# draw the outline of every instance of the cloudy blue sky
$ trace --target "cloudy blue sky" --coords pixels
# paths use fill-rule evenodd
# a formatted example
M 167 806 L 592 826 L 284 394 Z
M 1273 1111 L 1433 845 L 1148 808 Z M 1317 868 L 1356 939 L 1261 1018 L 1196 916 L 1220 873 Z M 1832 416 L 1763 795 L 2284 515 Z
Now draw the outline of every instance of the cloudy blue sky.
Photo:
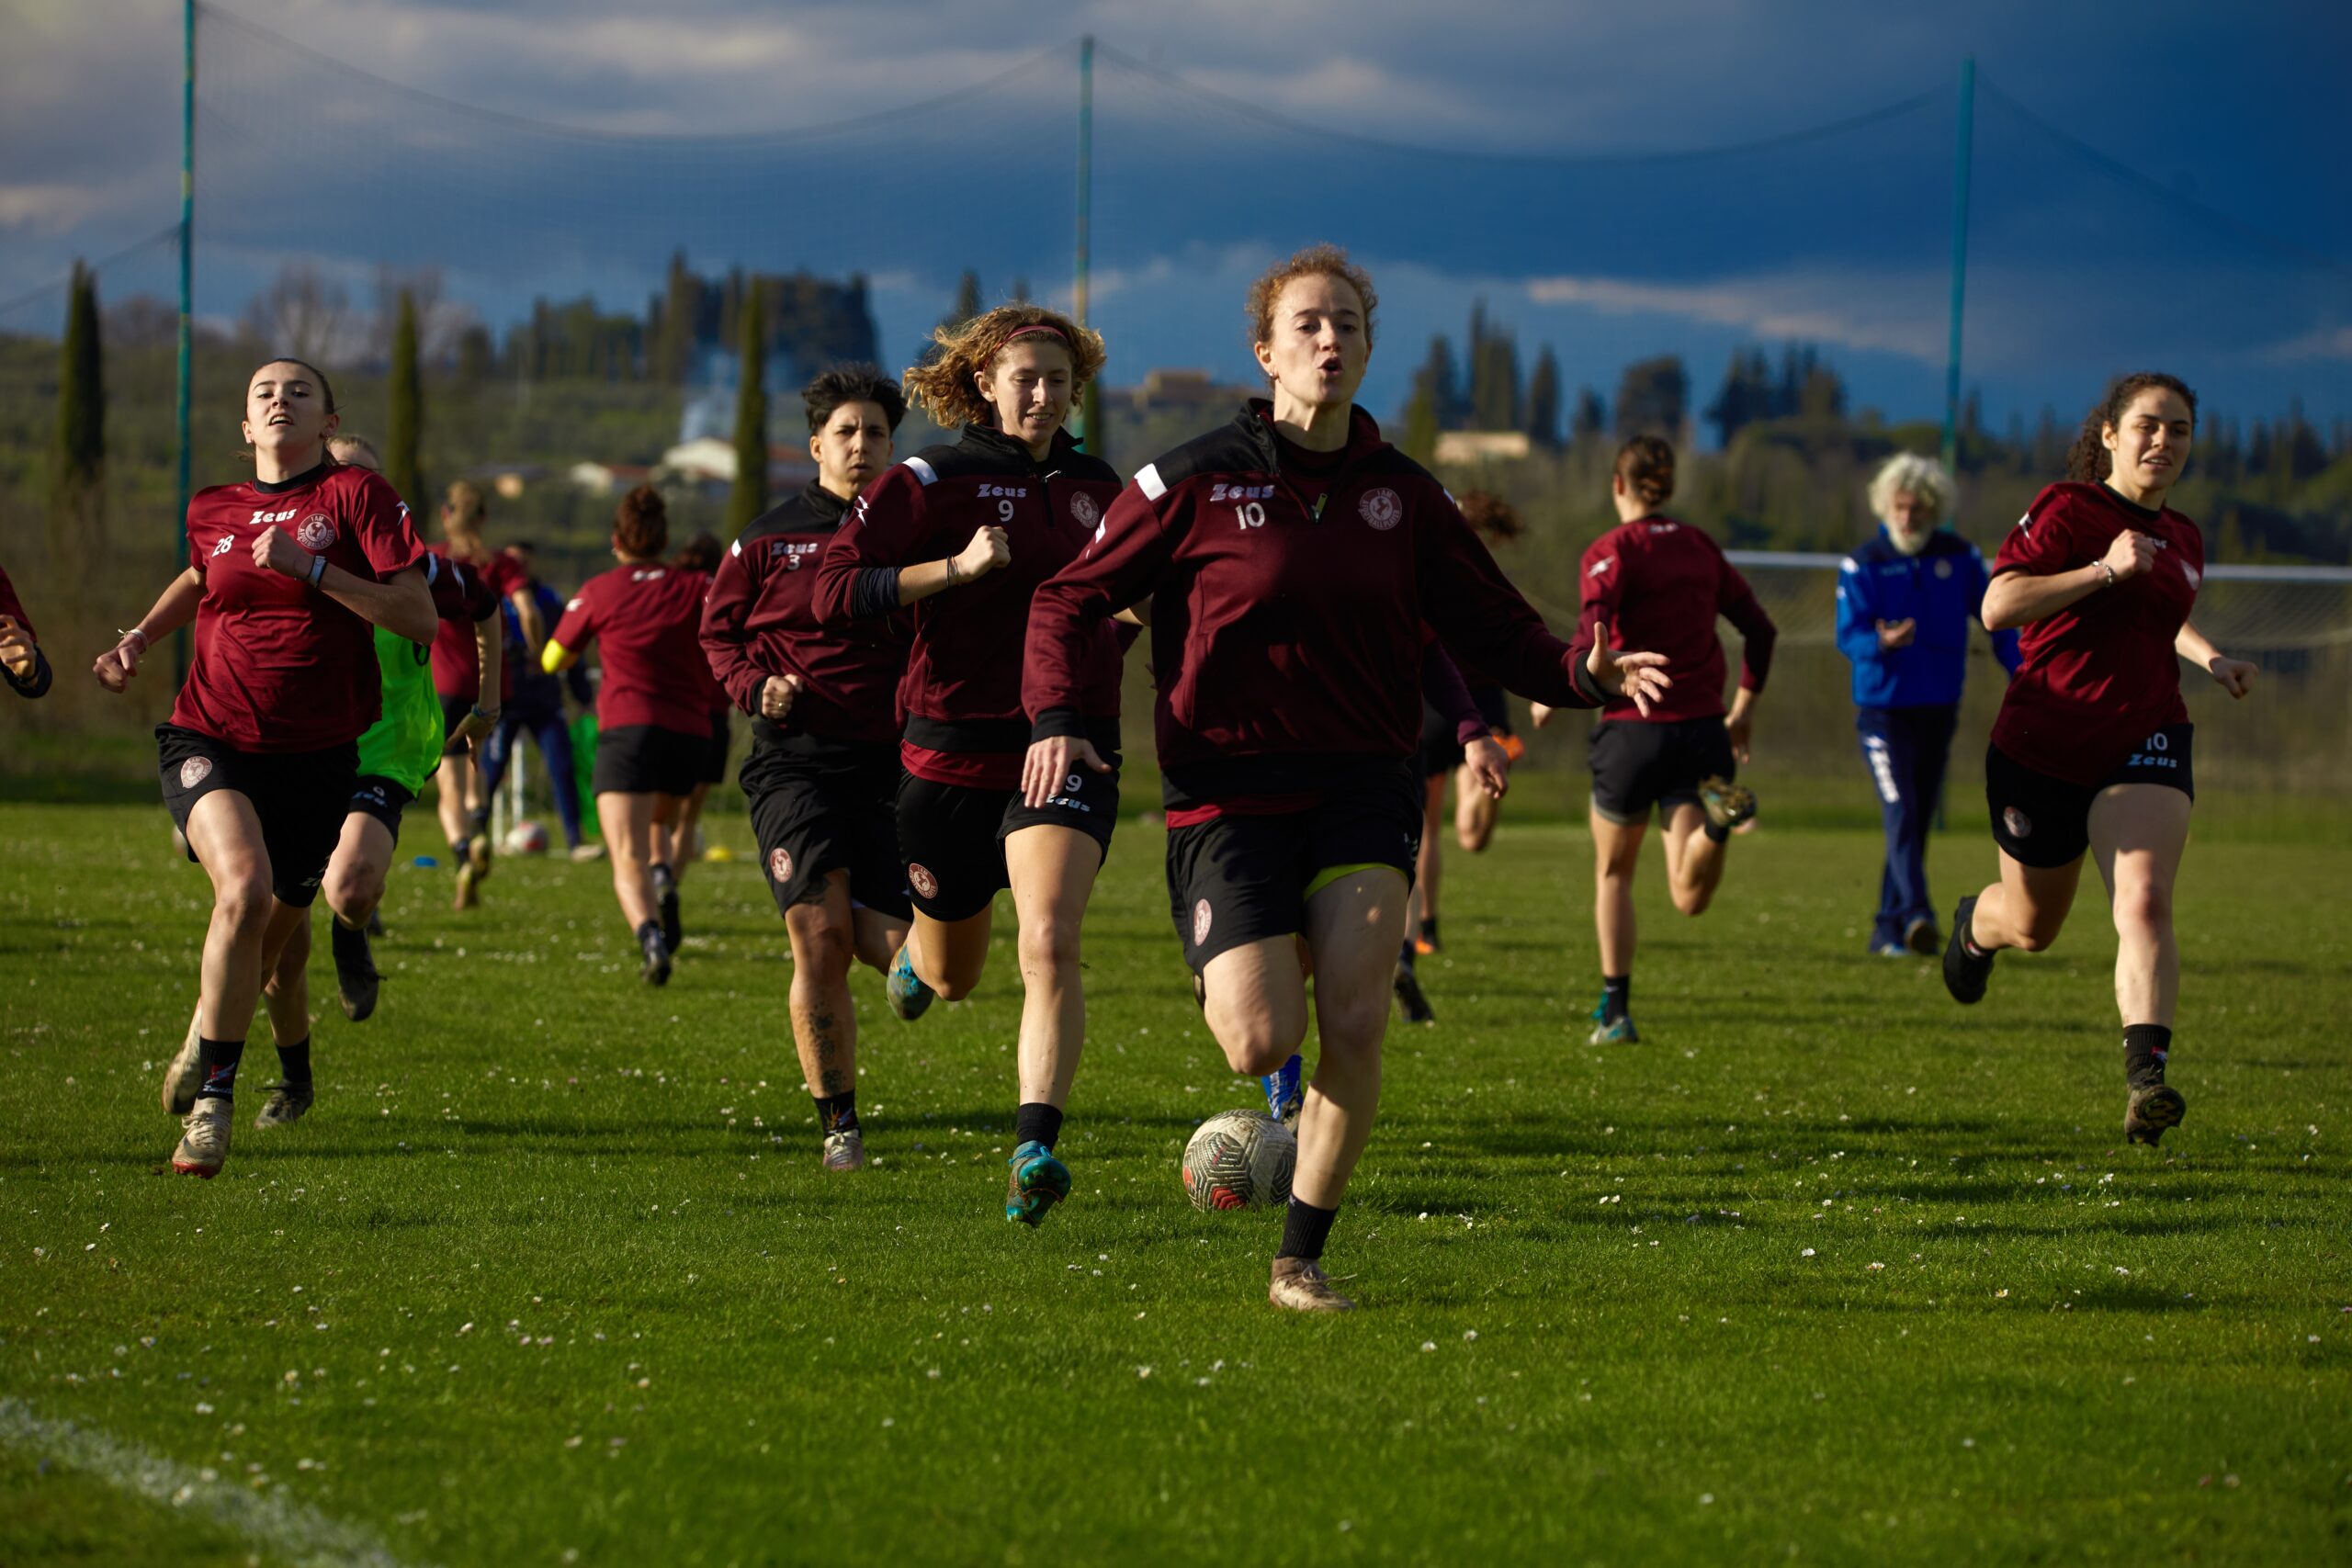
M 1459 331 L 1471 301 L 1606 393 L 1630 356 L 1681 352 L 1703 401 L 1735 344 L 1812 341 L 1848 374 L 1859 400 L 1906 418 L 1939 412 L 1958 60 L 1980 64 L 1966 362 L 1993 417 L 2085 402 L 2107 370 L 2150 362 L 2176 367 L 2251 417 L 2299 395 L 2319 415 L 2352 414 L 2352 180 L 2345 174 L 2352 8 L 2340 4 L 1762 4 L 1753 0 L 1657 0 L 1642 6 L 1375 0 L 782 5 L 728 0 L 433 5 L 406 0 L 225 0 L 205 34 L 198 309 L 226 317 L 280 261 L 308 258 L 363 293 L 378 265 L 439 267 L 451 299 L 502 325 L 540 293 L 636 308 L 673 247 L 695 262 L 868 275 L 890 358 L 903 360 L 966 265 L 996 295 L 1022 277 L 1048 299 L 1069 292 L 1076 37 L 1099 36 L 1095 318 L 1113 340 L 1114 381 L 1168 364 L 1241 375 L 1238 293 L 1255 265 L 1306 239 L 1336 237 L 1379 268 L 1387 332 L 1365 400 L 1389 412 L 1432 330 Z M 152 0 L 0 0 L 0 302 L 37 293 L 75 256 L 110 255 L 172 223 L 176 209 L 178 6 Z M 114 269 L 110 298 L 170 284 L 162 246 Z M 56 307 L 43 296 L 0 313 L 0 329 L 38 326 Z

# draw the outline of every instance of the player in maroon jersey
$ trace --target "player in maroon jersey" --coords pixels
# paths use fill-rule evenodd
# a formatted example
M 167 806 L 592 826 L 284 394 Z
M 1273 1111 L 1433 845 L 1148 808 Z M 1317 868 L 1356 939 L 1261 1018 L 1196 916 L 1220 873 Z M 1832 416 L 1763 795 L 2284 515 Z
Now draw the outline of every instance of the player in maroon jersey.
M 1986 763 L 1987 797 L 2001 879 L 1959 904 L 1943 961 L 1947 988 L 1963 1004 L 1982 998 L 1998 950 L 2043 951 L 2058 937 L 2075 895 L 2086 852 L 2097 861 L 2119 938 L 2115 989 L 2123 1025 L 2128 1140 L 2154 1145 L 2184 1117 L 2186 1100 L 2164 1079 L 2179 981 L 2171 896 L 2188 836 L 2193 795 L 2192 732 L 2179 688 L 2178 659 L 2202 668 L 2234 698 L 2247 694 L 2257 667 L 2222 655 L 2188 620 L 2205 568 L 2201 533 L 2165 502 L 2189 457 L 2196 414 L 2195 394 L 2177 377 L 2143 371 L 2117 379 L 2086 420 L 2069 458 L 2069 480 L 2044 489 L 2000 547 L 1981 613 L 1988 631 L 2021 628 L 2020 661 L 1994 726 Z
M 1080 449 L 1062 427 L 1070 406 L 1104 362 L 1101 338 L 1049 309 L 1010 304 L 936 333 L 936 357 L 906 374 L 906 386 L 938 424 L 961 430 L 954 444 L 932 447 L 890 468 L 865 489 L 820 561 L 816 589 L 820 616 L 839 626 L 914 607 L 907 664 L 898 693 L 905 721 L 895 820 L 914 910 L 910 936 L 888 983 L 901 999 L 921 986 L 954 1000 L 978 985 L 989 950 L 994 895 L 1009 886 L 1019 916 L 1019 959 L 1025 994 L 1018 1052 L 1019 1095 L 1006 1217 L 1035 1225 L 1069 1190 L 1069 1172 L 1054 1152 L 1084 1037 L 1079 926 L 1116 822 L 1121 641 L 1108 624 L 1087 639 L 1075 722 L 1095 742 L 1096 762 L 1025 798 L 1021 785 L 1030 728 L 1022 708 L 1022 660 L 1033 592 L 1091 540 L 1119 487 L 1114 470 Z
M 1659 513 L 1675 487 L 1675 457 L 1670 445 L 1654 435 L 1625 442 L 1616 459 L 1611 491 L 1621 523 L 1589 547 L 1581 559 L 1582 619 L 1613 625 L 1620 638 L 1662 652 L 1679 676 L 1673 694 L 1642 711 L 1626 702 L 1610 702 L 1592 730 L 1590 822 L 1595 848 L 1595 919 L 1604 987 L 1589 1040 L 1594 1043 L 1639 1040 L 1630 1012 L 1630 987 L 1636 942 L 1631 884 L 1653 808 L 1661 815 L 1669 895 L 1678 912 L 1690 917 L 1704 913 L 1721 882 L 1731 832 L 1756 813 L 1753 793 L 1734 783 L 1737 765 L 1748 760 L 1755 705 L 1769 671 L 1777 629 L 1742 577 L 1706 534 Z M 1726 713 L 1722 694 L 1726 665 L 1715 624 L 1720 615 L 1745 638 L 1739 687 Z M 1541 727 L 1551 715 L 1539 706 L 1533 719 Z
M 1200 985 L 1204 1017 L 1236 1072 L 1267 1075 L 1301 1046 L 1308 1021 L 1299 937 L 1312 960 L 1320 1057 L 1301 1113 L 1294 1191 L 1268 1298 L 1284 1309 L 1346 1310 L 1317 1262 L 1376 1114 L 1388 997 L 1424 807 L 1417 766 L 1425 626 L 1513 689 L 1556 705 L 1591 705 L 1620 691 L 1640 704 L 1668 689 L 1657 655 L 1625 654 L 1559 641 L 1509 584 L 1436 479 L 1386 443 L 1352 399 L 1367 367 L 1376 302 L 1368 276 L 1328 244 L 1299 253 L 1261 277 L 1248 300 L 1254 345 L 1272 396 L 1136 472 L 1083 556 L 1037 592 L 1028 637 L 1024 699 L 1035 730 L 1023 777 L 1033 800 L 1101 764 L 1082 718 L 1093 647 L 1112 615 L 1149 599 L 1156 730 L 1166 801 L 1170 909 Z
M 671 828 L 671 860 L 655 864 L 654 873 L 666 942 L 674 953 L 683 941 L 678 890 L 686 866 L 698 857 L 702 811 L 712 787 L 724 780 L 731 745 L 732 705 L 725 690 L 714 678 L 707 681 L 709 707 L 709 743 L 698 765 L 695 786 L 682 804 L 678 819 Z M 704 579 L 706 597 L 722 556 L 722 547 L 715 535 L 706 531 L 687 542 L 673 558 L 672 566 Z
M 892 807 L 900 772 L 894 691 L 906 658 L 901 616 L 868 618 L 832 627 L 820 623 L 814 605 L 815 565 L 860 491 L 888 465 L 906 404 L 898 384 L 869 365 L 825 371 L 803 389 L 818 479 L 751 523 L 720 561 L 704 609 L 700 637 L 712 671 L 732 701 L 755 716 L 752 750 L 741 773 L 763 863 L 794 955 L 789 1007 L 798 1060 L 818 1111 L 824 1169 L 854 1171 L 866 1162 L 856 1106 L 856 1015 L 848 983 L 853 958 L 887 975 L 906 940 L 911 916 Z M 890 998 L 900 1017 L 916 1017 L 931 998 L 926 989 Z
M 372 625 L 428 644 L 436 621 L 409 510 L 379 475 L 333 462 L 324 446 L 338 420 L 327 378 L 302 361 L 272 359 L 249 378 L 243 430 L 256 462 L 254 480 L 204 490 L 192 500 L 187 520 L 191 563 L 133 628 L 94 662 L 94 674 L 109 691 L 124 691 L 153 640 L 194 621 L 194 659 L 169 720 L 157 728 L 164 803 L 212 883 L 215 899 L 202 962 L 198 1048 L 175 1057 L 162 1088 L 164 1105 L 187 1118 L 172 1162 L 176 1172 L 209 1177 L 219 1171 L 229 1147 L 235 1077 L 262 983 L 312 901 L 338 838 L 356 773 L 356 739 L 377 719 L 381 701 Z M 288 1076 L 308 1076 L 308 1039 L 283 1054 Z
M 446 619 L 435 637 L 432 659 L 435 688 L 441 698 L 447 746 L 437 782 L 437 813 L 457 865 L 456 908 L 476 907 L 480 881 L 488 875 L 492 863 L 490 807 L 477 755 L 481 737 L 495 728 L 513 685 L 514 671 L 503 664 L 495 690 L 485 694 L 481 675 L 490 666 L 474 627 Z M 435 552 L 467 566 L 515 610 L 529 656 L 538 658 L 547 631 L 520 564 L 503 552 L 492 550 L 482 537 L 488 505 L 477 486 L 462 479 L 450 486 L 439 514 L 447 543 Z M 493 637 L 503 634 L 495 624 L 490 629 Z
M 0 674 L 17 695 L 32 699 L 44 695 L 51 685 L 52 671 L 38 642 L 37 634 L 4 570 L 0 571 Z
M 599 824 L 609 848 L 617 901 L 641 948 L 643 979 L 657 986 L 667 984 L 674 955 L 665 938 L 652 867 L 671 861 L 671 831 L 684 798 L 694 791 L 709 744 L 708 671 L 697 637 L 706 579 L 662 563 L 667 539 L 667 510 L 657 490 L 640 485 L 619 502 L 611 547 L 620 565 L 588 581 L 570 602 L 542 656 L 543 669 L 558 674 L 575 661 L 591 640 L 599 643 L 603 677 L 597 694 L 598 741 L 593 778 Z

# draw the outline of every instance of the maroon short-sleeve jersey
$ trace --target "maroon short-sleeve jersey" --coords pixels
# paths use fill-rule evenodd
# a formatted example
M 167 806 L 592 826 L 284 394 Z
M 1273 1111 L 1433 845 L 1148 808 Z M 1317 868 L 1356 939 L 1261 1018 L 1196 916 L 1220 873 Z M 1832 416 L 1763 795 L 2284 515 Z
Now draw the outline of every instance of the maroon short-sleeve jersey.
M 2065 482 L 2045 488 L 2002 543 L 1992 571 L 2050 575 L 2087 566 L 2103 557 L 2118 535 L 2129 528 L 2152 536 L 2159 545 L 2152 570 L 2086 597 L 2020 629 L 2020 661 L 1991 732 L 1994 745 L 2030 768 L 2072 783 L 2092 785 L 2113 771 L 2150 732 L 2186 720 L 2174 641 L 2194 605 L 2205 566 L 2201 533 L 2190 520 L 2168 509 L 2154 511 L 2132 504 L 2101 484 Z
M 329 463 L 280 483 L 247 482 L 202 490 L 191 502 L 187 516 L 191 562 L 205 584 L 194 627 L 194 657 L 170 722 L 213 737 L 244 751 L 270 753 L 319 750 L 356 739 L 380 716 L 379 668 L 369 623 L 306 581 L 254 565 L 251 545 L 268 526 L 277 526 L 309 552 L 356 576 L 384 582 L 418 563 L 424 553 L 407 508 L 386 480 L 369 469 Z
M 446 698 L 479 702 L 481 694 L 479 656 L 471 622 L 445 619 L 439 625 L 431 654 L 435 693 Z M 470 563 L 466 576 L 478 579 L 496 601 L 503 602 L 526 586 L 527 579 L 518 563 L 503 552 L 492 552 L 483 562 Z M 511 660 L 502 663 L 502 702 L 512 694 L 514 673 Z M 435 546 L 431 553 L 449 559 L 446 547 Z
M 619 566 L 589 580 L 568 604 L 551 639 L 577 654 L 592 640 L 598 645 L 602 673 L 596 716 L 601 729 L 650 726 L 696 737 L 709 737 L 712 678 L 698 638 L 707 576 L 656 563 Z
M 1634 702 L 1616 696 L 1604 705 L 1603 718 L 1668 723 L 1724 716 L 1726 662 L 1716 623 L 1719 617 L 1730 619 L 1746 638 L 1741 684 L 1761 691 L 1775 638 L 1775 628 L 1747 581 L 1706 533 L 1668 517 L 1652 515 L 1620 524 L 1589 546 L 1581 559 L 1579 640 L 1589 640 L 1596 625 L 1607 625 L 1611 647 L 1664 654 L 1674 682 L 1645 716 Z

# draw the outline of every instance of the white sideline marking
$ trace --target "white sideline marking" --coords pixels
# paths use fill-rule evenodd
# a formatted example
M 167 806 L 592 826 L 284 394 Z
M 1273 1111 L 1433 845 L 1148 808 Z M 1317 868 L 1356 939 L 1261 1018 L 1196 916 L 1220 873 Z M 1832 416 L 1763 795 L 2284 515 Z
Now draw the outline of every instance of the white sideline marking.
M 193 1509 L 231 1528 L 255 1543 L 300 1564 L 332 1568 L 400 1568 L 400 1561 L 370 1533 L 280 1496 L 258 1494 L 223 1479 L 207 1480 L 199 1471 L 69 1421 L 42 1419 L 19 1399 L 0 1396 L 0 1441 L 93 1474 L 118 1488 L 175 1508 Z

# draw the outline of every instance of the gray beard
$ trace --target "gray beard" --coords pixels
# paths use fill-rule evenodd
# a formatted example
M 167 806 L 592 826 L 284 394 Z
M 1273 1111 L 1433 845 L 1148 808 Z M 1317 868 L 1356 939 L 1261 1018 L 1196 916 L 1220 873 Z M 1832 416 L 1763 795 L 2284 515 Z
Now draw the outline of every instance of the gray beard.
M 1914 534 L 1907 534 L 1890 525 L 1886 531 L 1891 541 L 1899 553 L 1906 557 L 1915 557 L 1921 553 L 1938 530 L 1932 527 Z

